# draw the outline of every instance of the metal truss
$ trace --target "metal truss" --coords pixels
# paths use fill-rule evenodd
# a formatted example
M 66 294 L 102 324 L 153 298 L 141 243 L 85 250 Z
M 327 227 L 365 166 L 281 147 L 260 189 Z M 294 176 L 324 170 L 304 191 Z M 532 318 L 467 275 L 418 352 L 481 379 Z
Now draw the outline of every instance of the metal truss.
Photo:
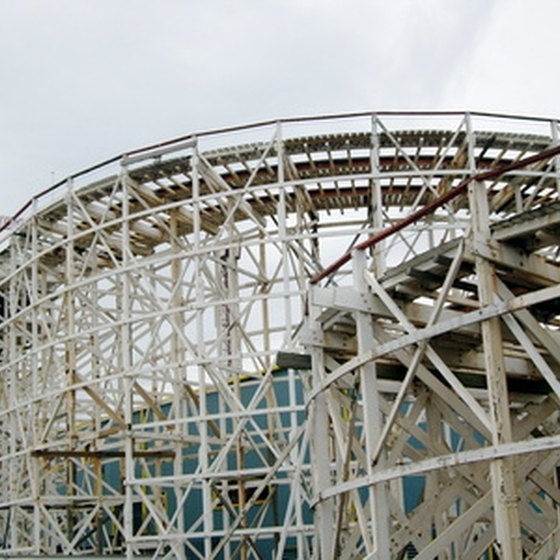
M 0 260 L 0 555 L 116 555 L 179 558 L 486 558 L 546 558 L 559 548 L 557 469 L 560 445 L 558 426 L 560 347 L 557 331 L 559 285 L 558 242 L 560 169 L 558 155 L 536 156 L 559 143 L 556 121 L 475 114 L 376 114 L 287 120 L 198 134 L 124 154 L 39 193 L 3 231 Z M 351 266 L 327 266 L 342 254 Z

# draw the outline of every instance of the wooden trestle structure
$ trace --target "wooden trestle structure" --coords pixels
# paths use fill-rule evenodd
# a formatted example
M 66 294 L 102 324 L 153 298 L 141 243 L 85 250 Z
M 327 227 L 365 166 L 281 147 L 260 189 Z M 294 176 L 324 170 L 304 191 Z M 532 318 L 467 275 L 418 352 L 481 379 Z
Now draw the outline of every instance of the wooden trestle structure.
M 551 559 L 560 548 L 560 333 L 560 154 L 558 121 L 476 113 L 367 113 L 285 120 L 193 135 L 128 153 L 71 177 L 34 197 L 3 230 L 0 251 L 0 556 L 59 555 L 147 556 L 156 558 L 477 559 Z

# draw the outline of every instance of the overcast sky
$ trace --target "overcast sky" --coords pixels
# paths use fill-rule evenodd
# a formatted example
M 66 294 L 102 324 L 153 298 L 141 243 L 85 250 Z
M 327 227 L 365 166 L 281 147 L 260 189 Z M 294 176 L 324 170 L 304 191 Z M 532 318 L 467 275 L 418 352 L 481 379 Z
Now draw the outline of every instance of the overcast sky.
M 559 117 L 559 0 L 64 0 L 0 0 L 0 215 L 11 214 L 31 196 L 64 176 L 126 150 L 196 131 L 280 117 L 365 110 L 481 110 Z

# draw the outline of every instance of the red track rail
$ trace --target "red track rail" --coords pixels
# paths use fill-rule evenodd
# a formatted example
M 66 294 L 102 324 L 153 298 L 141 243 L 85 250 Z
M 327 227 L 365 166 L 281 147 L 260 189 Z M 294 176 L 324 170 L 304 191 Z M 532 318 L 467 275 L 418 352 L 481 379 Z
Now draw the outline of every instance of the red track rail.
M 315 284 L 334 273 L 350 260 L 354 251 L 368 249 L 420 219 L 426 216 L 455 198 L 465 193 L 469 184 L 473 181 L 481 181 L 494 179 L 508 172 L 523 168 L 538 162 L 560 154 L 560 146 L 556 146 L 529 157 L 471 176 L 464 180 L 456 187 L 432 202 L 393 225 L 381 231 L 358 244 L 309 280 L 309 284 Z

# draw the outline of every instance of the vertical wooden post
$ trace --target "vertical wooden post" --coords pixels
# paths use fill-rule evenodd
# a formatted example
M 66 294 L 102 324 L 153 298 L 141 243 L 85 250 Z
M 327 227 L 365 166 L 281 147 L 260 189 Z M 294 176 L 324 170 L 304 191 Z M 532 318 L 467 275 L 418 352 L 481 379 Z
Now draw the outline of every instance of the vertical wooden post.
M 498 445 L 513 442 L 503 347 L 503 341 L 500 320 L 497 316 L 481 323 L 484 360 L 487 378 L 490 413 L 492 425 L 492 445 Z M 518 505 L 519 498 L 515 472 L 515 458 L 493 459 L 491 466 L 491 473 L 495 524 L 497 539 L 501 548 L 503 558 L 510 560 L 521 560 L 523 556 L 521 538 Z M 487 196 L 485 185 L 478 181 L 474 181 L 468 186 L 472 220 L 472 233 L 475 244 L 481 251 L 487 246 L 490 239 L 489 215 Z M 496 271 L 492 263 L 479 254 L 475 259 L 475 265 L 478 283 L 480 305 L 484 307 L 493 304 L 497 289 Z
M 376 363 L 368 362 L 360 368 L 360 383 L 362 398 L 367 466 L 367 474 L 372 475 L 375 469 L 372 459 L 378 445 L 383 429 L 379 389 L 377 379 Z M 390 514 L 387 495 L 387 485 L 383 482 L 369 488 L 369 498 L 374 550 L 379 559 L 390 558 Z M 372 320 L 370 313 L 355 311 L 357 346 L 358 354 L 364 354 L 373 349 L 375 342 Z M 354 286 L 358 293 L 363 294 L 368 290 L 364 276 L 366 269 L 366 255 L 364 250 L 354 251 L 352 262 L 353 266 Z M 376 466 L 383 467 L 383 456 L 378 459 Z

